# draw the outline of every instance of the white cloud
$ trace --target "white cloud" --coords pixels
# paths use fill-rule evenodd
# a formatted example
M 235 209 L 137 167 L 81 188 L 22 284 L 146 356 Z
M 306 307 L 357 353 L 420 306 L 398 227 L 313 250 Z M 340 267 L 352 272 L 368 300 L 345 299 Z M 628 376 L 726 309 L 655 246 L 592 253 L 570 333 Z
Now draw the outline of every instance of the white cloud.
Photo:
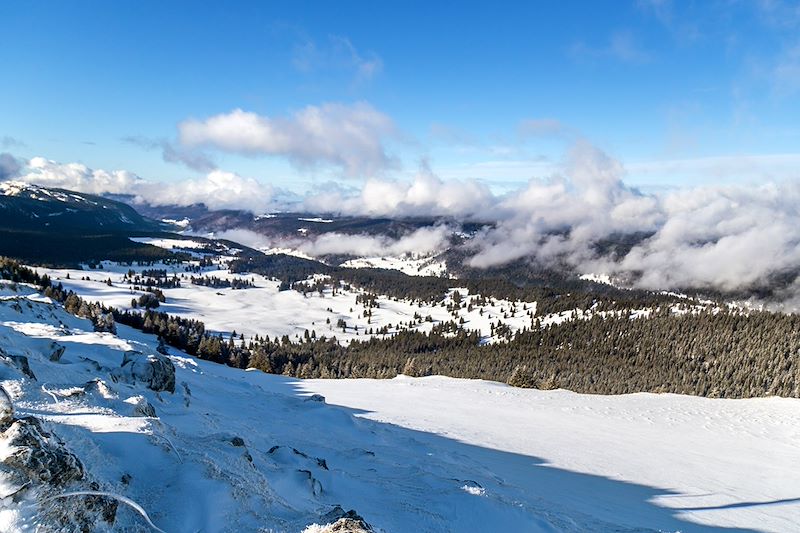
M 455 227 L 464 220 L 489 223 L 468 242 L 469 263 L 482 269 L 523 258 L 556 265 L 568 264 L 581 273 L 601 273 L 623 276 L 648 289 L 698 288 L 745 289 L 766 284 L 772 277 L 800 270 L 800 180 L 774 181 L 758 186 L 736 185 L 703 186 L 646 194 L 625 184 L 626 170 L 621 163 L 583 140 L 573 146 L 559 170 L 546 179 L 532 179 L 521 188 L 496 196 L 482 183 L 470 180 L 442 180 L 424 165 L 411 182 L 370 178 L 359 188 L 328 187 L 305 196 L 298 207 L 311 212 L 378 217 L 445 217 Z M 289 207 L 280 201 L 280 192 L 251 178 L 216 170 L 199 179 L 168 183 L 149 182 L 129 172 L 92 169 L 80 164 L 62 164 L 34 157 L 18 175 L 24 181 L 94 193 L 131 193 L 151 203 L 185 205 L 202 202 L 214 209 L 247 209 L 259 213 Z M 399 239 L 376 236 L 330 234 L 282 243 L 309 254 L 400 255 L 408 252 L 427 253 L 445 248 L 452 228 L 440 225 L 420 230 Z M 633 244 L 621 257 L 605 255 L 596 244 L 613 236 L 633 233 L 650 236 Z
M 558 120 L 550 118 L 541 118 L 539 119 L 527 119 L 523 120 L 519 123 L 517 128 L 518 134 L 522 137 L 554 137 L 569 136 L 574 134 L 573 130 Z
M 394 240 L 385 236 L 359 235 L 349 235 L 337 233 L 326 233 L 312 238 L 299 244 L 298 249 L 303 252 L 313 257 L 335 254 L 346 254 L 364 257 L 377 256 L 401 256 L 405 254 L 420 255 L 427 255 L 444 249 L 452 230 L 445 226 L 424 227 Z
M 643 63 L 647 62 L 651 59 L 650 55 L 639 43 L 631 31 L 619 31 L 610 35 L 608 42 L 606 44 L 597 46 L 590 46 L 583 42 L 576 42 L 570 49 L 570 53 L 574 58 L 582 60 L 594 60 L 611 59 L 627 63 Z
M 263 184 L 252 178 L 243 177 L 231 172 L 213 170 L 203 178 L 183 180 L 171 183 L 153 183 L 141 184 L 136 189 L 136 196 L 152 205 L 189 205 L 202 203 L 211 209 L 238 209 L 261 213 L 269 211 L 273 205 L 274 190 L 272 186 Z
M 271 208 L 275 191 L 272 186 L 263 184 L 252 178 L 246 178 L 230 172 L 215 170 L 200 178 L 168 182 L 155 182 L 145 180 L 133 173 L 123 170 L 108 171 L 101 169 L 92 169 L 80 163 L 60 163 L 40 157 L 33 157 L 15 179 L 48 187 L 63 188 L 93 194 L 126 194 L 134 196 L 140 201 L 156 205 L 190 205 L 202 202 L 212 209 L 243 209 L 263 213 Z
M 495 203 L 495 199 L 488 187 L 474 180 L 456 180 L 444 181 L 433 174 L 424 163 L 412 182 L 378 179 L 370 179 L 365 182 L 361 190 L 354 193 L 337 189 L 309 194 L 303 205 L 310 211 L 354 215 L 377 216 L 451 216 L 461 218 L 471 218 L 486 214 Z
M 194 170 L 201 171 L 208 171 L 213 170 L 216 166 L 212 160 L 204 153 L 198 150 L 188 149 L 178 146 L 173 143 L 163 139 L 157 140 L 137 136 L 123 137 L 124 141 L 135 145 L 147 150 L 160 150 L 164 161 L 172 163 L 180 163 Z
M 252 156 L 265 155 L 285 157 L 297 167 L 312 167 L 323 163 L 339 167 L 347 176 L 374 176 L 395 165 L 395 160 L 388 154 L 384 144 L 386 140 L 397 135 L 396 127 L 390 118 L 366 103 L 347 104 L 329 103 L 321 106 L 308 106 L 289 117 L 268 117 L 238 109 L 201 120 L 190 119 L 179 124 L 179 139 L 185 146 L 200 147 L 212 147 L 225 151 L 239 153 Z
M 21 169 L 21 165 L 17 158 L 8 153 L 0 153 L 0 180 L 10 179 L 16 176 Z
M 348 234 L 334 232 L 304 237 L 279 237 L 266 235 L 243 229 L 233 229 L 221 233 L 219 237 L 235 241 L 254 248 L 287 248 L 299 251 L 310 257 L 320 257 L 328 255 L 351 255 L 363 257 L 397 257 L 407 255 L 419 257 L 444 251 L 454 230 L 445 224 L 429 227 L 423 227 L 397 238 L 392 238 L 384 235 Z
M 332 35 L 325 44 L 319 45 L 313 40 L 308 39 L 294 49 L 292 61 L 297 70 L 307 73 L 323 70 L 336 70 L 351 71 L 355 73 L 356 82 L 368 81 L 382 71 L 383 63 L 380 57 L 373 52 L 360 53 L 348 38 Z
M 800 89 L 800 44 L 797 44 L 787 49 L 782 53 L 774 67 L 772 74 L 773 78 L 773 86 L 776 93 L 780 96 L 787 97 L 795 95 Z M 800 8 L 797 9 L 800 13 Z
M 80 163 L 69 163 L 63 164 L 41 157 L 33 157 L 27 164 L 27 168 L 18 176 L 19 180 L 44 186 L 69 189 L 92 194 L 112 193 L 117 194 L 129 193 L 144 181 L 138 176 L 130 172 L 123 170 L 108 171 L 100 169 L 92 169 Z

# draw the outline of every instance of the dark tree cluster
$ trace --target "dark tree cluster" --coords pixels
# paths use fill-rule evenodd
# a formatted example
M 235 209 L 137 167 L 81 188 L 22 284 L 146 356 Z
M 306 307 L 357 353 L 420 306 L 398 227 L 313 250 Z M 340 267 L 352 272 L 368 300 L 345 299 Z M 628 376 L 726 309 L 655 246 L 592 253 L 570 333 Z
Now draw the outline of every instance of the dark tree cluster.
M 221 288 L 244 289 L 255 287 L 255 285 L 251 280 L 243 279 L 234 279 L 230 280 L 221 278 L 214 276 L 202 276 L 196 277 L 192 276 L 190 280 L 192 284 L 202 286 L 214 288 Z
M 507 342 L 485 345 L 477 332 L 466 331 L 453 321 L 434 325 L 431 332 L 400 331 L 392 336 L 352 342 L 344 347 L 335 340 L 307 332 L 295 343 L 287 336 L 273 339 L 256 336 L 248 340 L 234 334 L 227 338 L 207 332 L 201 322 L 147 310 L 143 312 L 121 311 L 88 303 L 59 285 L 51 286 L 51 280 L 15 263 L 0 259 L 0 277 L 41 286 L 47 296 L 63 303 L 68 311 L 91 318 L 97 327 L 98 317 L 112 314 L 114 321 L 160 336 L 164 342 L 199 358 L 240 368 L 255 368 L 268 372 L 301 377 L 343 378 L 348 377 L 390 378 L 401 372 L 417 376 L 436 374 L 503 381 L 519 387 L 562 388 L 584 393 L 617 394 L 650 391 L 733 398 L 767 396 L 800 397 L 800 316 L 760 311 L 743 312 L 725 307 L 715 309 L 710 306 L 698 312 L 675 314 L 669 305 L 654 306 L 651 315 L 633 319 L 630 310 L 641 307 L 639 300 L 631 309 L 585 320 L 571 320 L 541 328 L 536 320 L 530 328 L 510 336 Z M 346 330 L 346 324 L 336 324 Z
M 369 293 L 430 304 L 442 301 L 449 290 L 458 287 L 466 287 L 471 295 L 478 294 L 485 298 L 493 298 L 514 301 L 537 301 L 538 314 L 556 313 L 576 309 L 606 311 L 646 307 L 672 302 L 677 303 L 680 299 L 671 295 L 638 290 L 623 290 L 604 286 L 601 292 L 596 291 L 596 284 L 589 284 L 588 288 L 568 284 L 564 288 L 535 285 L 517 285 L 503 278 L 477 278 L 455 279 L 431 276 L 410 276 L 399 271 L 373 268 L 351 268 L 333 267 L 320 262 L 281 254 L 264 256 L 248 256 L 231 261 L 230 268 L 232 272 L 251 272 L 281 280 L 280 290 L 286 290 L 316 274 L 330 275 L 329 285 L 346 289 L 353 286 Z

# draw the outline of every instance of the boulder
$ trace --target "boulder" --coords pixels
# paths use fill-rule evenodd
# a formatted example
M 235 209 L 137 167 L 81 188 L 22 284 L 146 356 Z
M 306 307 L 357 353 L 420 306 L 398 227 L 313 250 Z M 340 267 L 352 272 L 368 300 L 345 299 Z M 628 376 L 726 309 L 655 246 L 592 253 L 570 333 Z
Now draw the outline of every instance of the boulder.
M 62 345 L 55 342 L 51 342 L 49 348 L 49 360 L 52 362 L 59 362 L 66 348 Z
M 127 403 L 133 405 L 133 416 L 140 417 L 146 417 L 155 418 L 157 415 L 154 407 L 142 396 L 136 396 L 123 400 Z
M 341 506 L 337 505 L 332 510 L 321 517 L 322 522 L 328 524 L 319 531 L 323 533 L 374 533 L 373 528 L 359 515 L 353 509 L 345 512 Z
M 329 525 L 326 531 L 332 533 L 373 533 L 373 528 L 362 519 L 345 518 L 341 518 L 334 523 Z
M 155 392 L 165 391 L 175 393 L 175 367 L 171 360 L 167 357 L 159 353 L 145 354 L 135 351 L 128 351 L 124 354 L 121 367 L 112 371 L 112 380 L 133 384 L 142 383 Z
M 71 490 L 81 491 L 84 487 L 92 491 L 100 491 L 101 487 L 95 482 L 87 483 L 84 467 L 79 459 L 54 435 L 44 430 L 39 420 L 33 417 L 25 417 L 13 421 L 0 435 L 0 443 L 11 451 L 0 463 L 0 471 L 3 477 L 5 491 L 0 496 L 16 502 L 30 494 L 34 495 L 40 503 L 36 518 L 37 531 L 87 532 L 100 530 L 100 521 L 110 525 L 115 521 L 118 503 L 115 499 L 97 495 L 69 496 Z
M 0 431 L 3 431 L 13 423 L 14 417 L 13 400 L 4 387 L 0 386 Z
M 0 360 L 4 360 L 7 364 L 16 368 L 31 379 L 36 380 L 36 378 L 31 369 L 27 357 L 22 355 L 14 355 L 8 354 L 0 345 Z

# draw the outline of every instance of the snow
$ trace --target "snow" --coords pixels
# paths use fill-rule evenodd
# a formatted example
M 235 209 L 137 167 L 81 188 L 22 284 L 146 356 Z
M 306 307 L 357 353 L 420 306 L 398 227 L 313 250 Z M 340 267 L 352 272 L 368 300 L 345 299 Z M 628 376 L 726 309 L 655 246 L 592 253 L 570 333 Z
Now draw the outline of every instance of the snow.
M 591 273 L 587 274 L 579 275 L 579 279 L 614 286 L 613 282 L 611 281 L 611 277 L 607 274 L 598 274 Z
M 288 335 L 292 340 L 302 339 L 306 331 L 315 332 L 317 336 L 336 337 L 340 343 L 347 344 L 353 340 L 385 336 L 377 331 L 388 326 L 388 336 L 404 330 L 428 332 L 437 324 L 454 320 L 463 330 L 478 331 L 483 343 L 505 342 L 508 337 L 492 330 L 499 322 L 508 327 L 510 335 L 533 326 L 535 318 L 542 326 L 557 325 L 569 320 L 585 320 L 595 316 L 628 316 L 632 319 L 647 317 L 654 311 L 650 308 L 599 312 L 594 309 L 576 309 L 536 316 L 537 302 L 514 302 L 503 299 L 488 298 L 485 304 L 478 305 L 478 296 L 463 288 L 450 289 L 437 303 L 427 303 L 378 295 L 377 302 L 379 307 L 371 309 L 371 316 L 367 314 L 368 308 L 355 301 L 365 291 L 355 288 L 346 291 L 340 287 L 334 295 L 330 284 L 322 293 L 310 292 L 306 296 L 295 290 L 279 291 L 280 282 L 255 274 L 232 273 L 219 265 L 203 268 L 202 276 L 252 281 L 256 287 L 244 289 L 217 288 L 192 285 L 188 278 L 202 274 L 185 272 L 185 264 L 156 263 L 151 266 L 130 266 L 104 261 L 102 270 L 52 269 L 32 267 L 85 298 L 122 309 L 131 309 L 131 300 L 144 293 L 133 290 L 132 285 L 123 281 L 123 275 L 130 270 L 165 269 L 170 277 L 176 274 L 182 276 L 181 287 L 161 289 L 167 298 L 157 310 L 178 316 L 201 320 L 209 330 L 227 335 L 234 331 L 247 337 L 268 335 L 272 337 Z M 712 302 L 687 301 L 683 306 L 673 305 L 670 310 L 675 314 L 704 312 Z M 456 291 L 461 296 L 460 308 L 450 312 Z M 347 325 L 346 331 L 336 325 L 342 319 Z M 328 279 L 324 276 L 311 276 L 310 281 Z M 105 284 L 109 278 L 112 286 Z
M 349 260 L 341 264 L 342 267 L 351 268 L 376 268 L 393 270 L 397 270 L 411 276 L 430 276 L 443 277 L 447 275 L 447 270 L 446 263 L 442 260 L 438 260 L 428 257 L 417 258 L 401 257 L 367 257 Z
M 267 255 L 283 254 L 286 255 L 293 256 L 309 260 L 316 260 L 313 257 L 299 250 L 293 248 L 285 247 L 263 247 L 258 249 L 263 253 Z
M 167 218 L 161 219 L 162 222 L 174 225 L 179 227 L 183 229 L 188 229 L 191 223 L 190 219 L 186 217 L 180 220 Z
M 205 243 L 188 239 L 175 239 L 163 238 L 141 237 L 134 237 L 129 239 L 134 242 L 146 244 L 166 249 L 200 249 L 205 248 L 209 245 Z
M 512 332 L 531 327 L 536 307 L 536 302 L 513 302 L 501 299 L 491 299 L 482 307 L 476 306 L 470 311 L 466 305 L 477 296 L 468 294 L 467 289 L 452 289 L 439 303 L 433 304 L 380 296 L 377 300 L 379 308 L 372 309 L 372 317 L 365 315 L 366 307 L 355 300 L 364 291 L 339 289 L 335 296 L 330 286 L 321 294 L 314 292 L 305 296 L 296 290 L 278 291 L 279 282 L 254 274 L 239 274 L 217 268 L 205 269 L 201 275 L 254 281 L 256 287 L 245 289 L 216 288 L 191 285 L 188 274 L 184 270 L 184 265 L 158 263 L 147 267 L 120 265 L 106 261 L 102 270 L 51 269 L 32 267 L 90 301 L 96 301 L 122 309 L 131 309 L 131 300 L 143 293 L 122 282 L 124 272 L 155 268 L 166 269 L 170 275 L 185 275 L 180 288 L 162 289 L 167 300 L 157 309 L 173 315 L 202 320 L 210 331 L 228 334 L 234 331 L 249 337 L 254 335 L 289 336 L 293 339 L 301 338 L 307 330 L 320 336 L 335 337 L 342 343 L 367 338 L 370 328 L 377 337 L 376 329 L 391 325 L 390 334 L 396 333 L 399 328 L 428 332 L 438 323 L 464 320 L 463 328 L 480 332 L 484 342 L 497 342 L 503 340 L 492 333 L 492 324 L 502 321 Z M 460 292 L 463 306 L 454 314 L 447 310 L 455 292 Z M 541 318 L 544 325 L 569 319 L 571 314 L 567 312 Z M 336 326 L 340 319 L 347 323 L 346 332 Z M 112 282 L 111 287 L 105 283 L 109 278 Z M 80 277 L 89 277 L 88 282 Z
M 128 348 L 152 353 L 157 344 L 155 337 L 118 325 L 118 335 L 93 332 L 90 324 L 39 298 L 25 285 L 0 301 L 0 344 L 8 353 L 27 355 L 37 383 L 1 366 L 0 383 L 12 395 L 17 416 L 38 416 L 79 458 L 104 491 L 115 492 L 140 504 L 158 528 L 171 532 L 326 531 L 324 516 L 336 505 L 355 510 L 380 532 L 591 531 L 711 532 L 716 531 L 796 531 L 800 516 L 796 481 L 800 473 L 800 401 L 792 399 L 719 400 L 672 395 L 636 394 L 616 397 L 520 389 L 493 382 L 435 377 L 382 380 L 301 380 L 230 368 L 196 360 L 170 349 L 176 369 L 176 392 L 172 394 L 112 381 L 109 376 Z M 35 501 L 0 504 L 0 527 L 4 532 L 28 531 L 37 514 Z M 117 529 L 145 531 L 142 517 L 131 509 L 119 507 Z M 67 347 L 60 362 L 50 362 L 43 349 L 53 340 Z M 141 396 L 154 406 L 157 418 L 131 416 Z M 307 401 L 310 394 L 323 394 L 326 401 Z M 232 446 L 233 437 L 243 438 L 245 447 Z M 95 392 L 84 384 L 101 379 Z M 9 452 L 0 441 L 0 459 Z
M 356 410 L 364 418 L 446 438 L 474 449 L 464 459 L 480 456 L 492 461 L 483 475 L 474 474 L 475 484 L 461 487 L 469 494 L 491 497 L 507 483 L 523 487 L 529 496 L 553 502 L 553 509 L 566 505 L 610 523 L 668 531 L 710 531 L 702 527 L 744 528 L 756 531 L 796 531 L 800 518 L 800 498 L 797 481 L 800 470 L 800 400 L 779 398 L 726 400 L 673 395 L 639 394 L 616 396 L 584 395 L 562 390 L 546 391 L 513 388 L 499 383 L 441 377 L 411 378 L 402 376 L 391 380 L 305 380 L 298 385 L 302 391 L 324 395 L 329 403 Z M 529 458 L 523 471 L 515 475 L 512 469 L 526 462 L 521 458 Z M 515 456 L 495 455 L 485 449 Z
M 334 221 L 331 219 L 326 219 L 318 217 L 315 217 L 311 218 L 298 218 L 299 222 L 300 221 L 319 223 L 331 223 Z

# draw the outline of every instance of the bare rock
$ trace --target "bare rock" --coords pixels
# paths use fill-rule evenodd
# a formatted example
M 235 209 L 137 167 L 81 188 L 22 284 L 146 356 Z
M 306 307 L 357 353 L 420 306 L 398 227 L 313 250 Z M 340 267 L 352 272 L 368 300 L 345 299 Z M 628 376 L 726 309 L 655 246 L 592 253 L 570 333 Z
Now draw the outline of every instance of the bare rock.
M 145 398 L 142 396 L 135 396 L 125 400 L 126 403 L 133 405 L 133 416 L 140 417 L 148 417 L 153 418 L 157 417 L 155 409 L 151 403 Z
M 305 401 L 316 402 L 324 403 L 326 398 L 322 395 L 318 394 L 313 394 L 309 396 L 308 396 Z
M 56 342 L 51 342 L 49 348 L 49 360 L 52 362 L 59 362 L 65 351 L 66 347 Z
M 112 379 L 132 384 L 143 383 L 149 388 L 157 392 L 164 391 L 175 393 L 175 367 L 171 360 L 167 357 L 159 353 L 145 354 L 135 351 L 128 351 L 124 354 L 121 367 L 112 371 Z
M 4 387 L 0 386 L 0 430 L 4 431 L 7 428 L 13 423 L 14 417 L 13 400 Z
M 321 517 L 322 522 L 328 524 L 321 530 L 325 533 L 374 533 L 373 529 L 355 510 L 344 511 L 342 507 L 337 505 L 332 510 Z
M 95 482 L 87 483 L 84 467 L 79 459 L 65 447 L 57 437 L 43 429 L 39 420 L 32 416 L 15 420 L 0 434 L 0 439 L 11 451 L 0 464 L 0 470 L 8 492 L 1 496 L 17 502 L 20 495 L 33 494 L 39 502 L 36 531 L 71 532 L 82 532 L 97 531 L 102 521 L 111 525 L 115 521 L 118 503 L 115 499 L 96 495 L 74 495 L 69 493 L 73 490 L 82 488 L 100 492 L 100 486 Z
M 62 443 L 42 428 L 38 420 L 32 417 L 15 420 L 3 434 L 3 438 L 8 439 L 8 445 L 17 449 L 2 462 L 3 466 L 20 476 L 35 483 L 46 483 L 51 486 L 57 487 L 84 478 L 84 469 L 79 459 L 65 448 Z
M 373 533 L 373 528 L 362 519 L 342 518 L 329 526 L 330 533 Z
M 30 367 L 29 362 L 27 357 L 22 355 L 5 355 L 6 359 L 26 376 L 35 381 L 36 378 Z

